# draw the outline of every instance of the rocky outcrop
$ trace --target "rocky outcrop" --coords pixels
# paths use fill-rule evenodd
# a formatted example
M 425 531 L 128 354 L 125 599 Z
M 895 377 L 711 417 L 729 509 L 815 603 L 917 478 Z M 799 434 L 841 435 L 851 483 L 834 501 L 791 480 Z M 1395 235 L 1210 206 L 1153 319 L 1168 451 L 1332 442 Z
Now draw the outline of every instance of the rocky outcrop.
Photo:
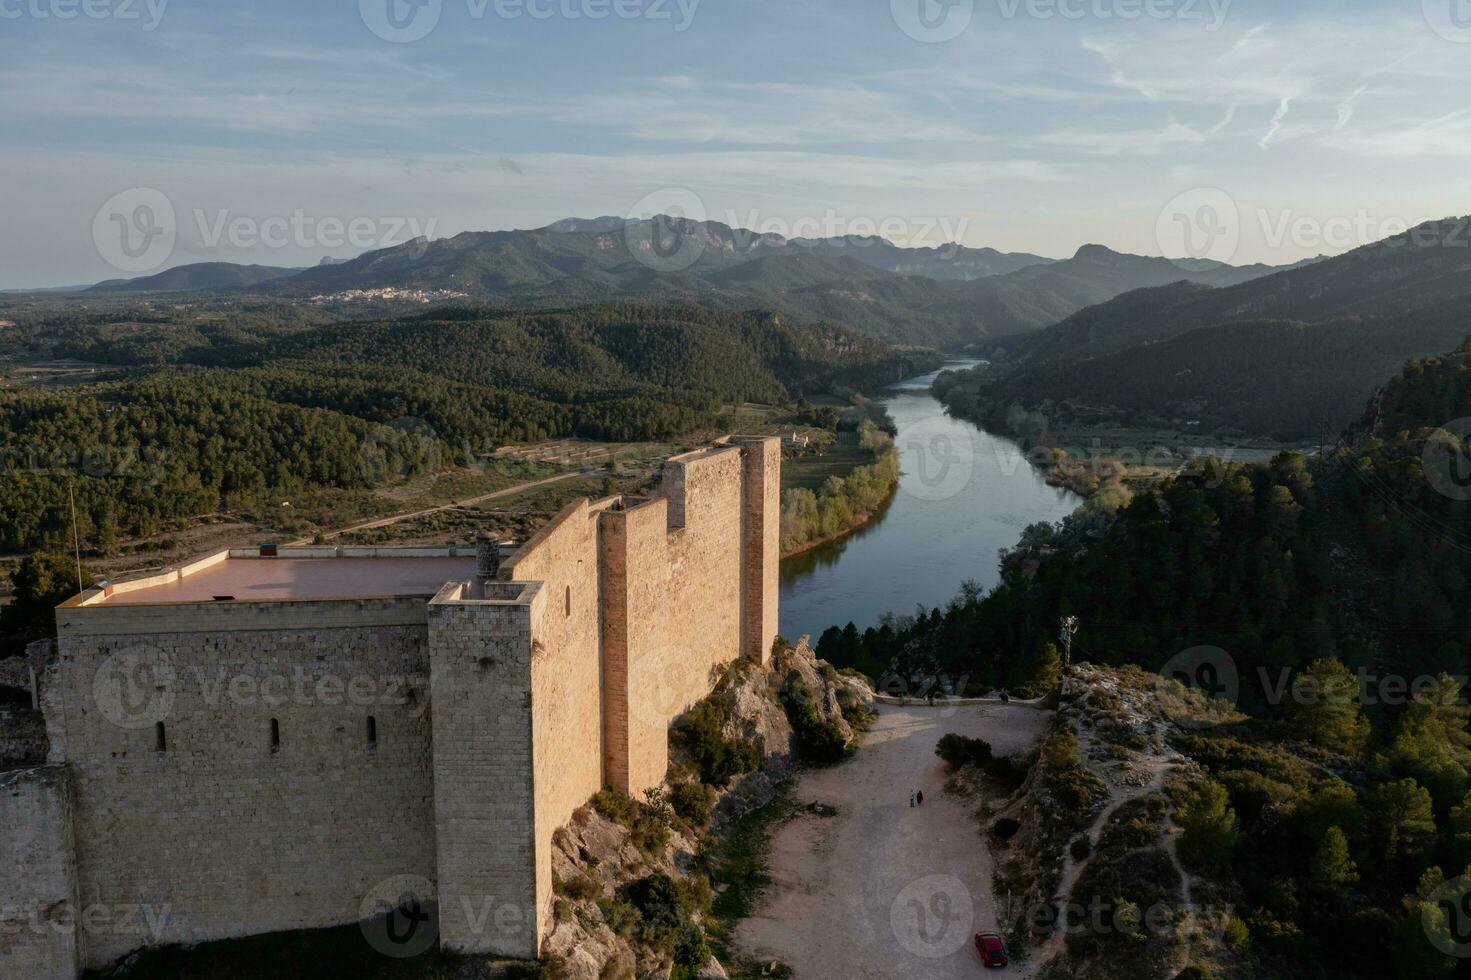
M 848 740 L 855 734 L 844 713 L 844 705 L 872 705 L 874 694 L 863 679 L 843 675 L 815 657 L 805 637 L 794 647 L 779 646 L 766 669 L 746 661 L 732 665 L 708 699 L 717 711 L 723 736 L 753 744 L 760 758 L 760 768 L 735 779 L 726 787 L 715 790 L 714 817 L 709 829 L 697 832 L 673 820 L 667 843 L 658 848 L 639 848 L 635 832 L 589 805 L 579 809 L 553 839 L 552 866 L 558 894 L 554 926 L 542 948 L 552 976 L 578 980 L 666 980 L 673 968 L 668 954 L 630 942 L 610 924 L 610 913 L 625 885 L 658 873 L 683 881 L 692 873 L 697 853 L 743 815 L 769 803 L 797 765 L 797 740 L 780 696 L 785 685 L 796 683 L 807 688 L 822 719 L 836 726 Z M 703 980 L 727 980 L 726 969 L 713 957 L 696 975 Z M 671 772 L 690 769 L 689 760 L 671 745 Z

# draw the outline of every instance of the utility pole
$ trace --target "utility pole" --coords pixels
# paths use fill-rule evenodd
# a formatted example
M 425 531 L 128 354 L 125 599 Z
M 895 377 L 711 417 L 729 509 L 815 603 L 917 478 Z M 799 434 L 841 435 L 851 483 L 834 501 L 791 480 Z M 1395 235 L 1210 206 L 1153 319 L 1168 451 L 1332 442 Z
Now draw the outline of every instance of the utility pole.
M 1078 628 L 1078 619 L 1076 615 L 1070 615 L 1061 620 L 1060 636 L 1064 649 L 1064 661 L 1063 674 L 1070 673 L 1071 663 L 1071 649 L 1073 638 Z
M 79 537 L 75 501 L 74 483 L 69 477 L 68 482 L 72 526 L 74 542 L 74 552 L 78 594 L 84 591 L 80 558 Z

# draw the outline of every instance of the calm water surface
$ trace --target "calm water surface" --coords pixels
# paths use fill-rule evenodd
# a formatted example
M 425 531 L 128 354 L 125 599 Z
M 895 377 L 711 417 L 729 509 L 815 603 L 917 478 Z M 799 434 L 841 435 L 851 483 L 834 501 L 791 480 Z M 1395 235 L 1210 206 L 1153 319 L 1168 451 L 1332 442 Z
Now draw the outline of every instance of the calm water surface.
M 841 540 L 783 562 L 781 576 L 781 633 L 791 639 L 810 633 L 814 640 L 829 626 L 854 622 L 861 629 L 874 625 L 883 613 L 911 614 L 918 605 L 933 608 L 950 600 L 968 578 L 989 588 L 999 580 L 998 552 L 1015 544 L 1026 526 L 1040 521 L 1057 522 L 1083 502 L 1071 492 L 1048 486 L 1011 441 L 986 433 L 969 422 L 949 417 L 929 392 L 934 373 L 896 385 L 882 400 L 897 425 L 902 471 L 899 489 L 883 512 L 863 528 Z M 948 368 L 972 367 L 977 361 L 954 361 Z

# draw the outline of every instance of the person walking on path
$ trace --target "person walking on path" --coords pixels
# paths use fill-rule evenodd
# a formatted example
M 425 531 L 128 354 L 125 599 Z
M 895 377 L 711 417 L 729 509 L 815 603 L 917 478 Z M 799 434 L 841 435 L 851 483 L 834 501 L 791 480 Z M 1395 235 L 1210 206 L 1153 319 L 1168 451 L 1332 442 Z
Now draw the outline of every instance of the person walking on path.
M 909 800 L 909 804 L 911 808 L 916 807 L 916 793 L 912 791 Z
M 915 795 L 916 805 L 922 806 L 923 800 L 923 794 L 922 790 L 917 790 Z

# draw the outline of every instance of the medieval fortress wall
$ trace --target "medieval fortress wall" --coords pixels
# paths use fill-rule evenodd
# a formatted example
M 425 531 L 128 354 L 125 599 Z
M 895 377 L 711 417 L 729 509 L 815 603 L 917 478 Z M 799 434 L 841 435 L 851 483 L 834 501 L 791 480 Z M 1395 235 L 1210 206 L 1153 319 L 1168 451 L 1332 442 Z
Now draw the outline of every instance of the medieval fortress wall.
M 736 439 L 667 461 L 664 486 L 655 498 L 578 502 L 484 577 L 467 551 L 308 549 L 218 555 L 178 572 L 82 594 L 58 609 L 58 645 L 42 687 L 52 764 L 0 780 L 0 815 L 23 832 L 0 846 L 0 974 L 70 977 L 141 947 L 353 923 L 386 897 L 422 892 L 438 901 L 440 941 L 449 949 L 535 957 L 551 910 L 550 835 L 604 785 L 640 795 L 665 777 L 669 722 L 709 692 L 718 668 L 741 656 L 764 660 L 776 633 L 780 443 L 773 438 Z M 67 930 L 46 925 L 98 909 L 99 926 Z

